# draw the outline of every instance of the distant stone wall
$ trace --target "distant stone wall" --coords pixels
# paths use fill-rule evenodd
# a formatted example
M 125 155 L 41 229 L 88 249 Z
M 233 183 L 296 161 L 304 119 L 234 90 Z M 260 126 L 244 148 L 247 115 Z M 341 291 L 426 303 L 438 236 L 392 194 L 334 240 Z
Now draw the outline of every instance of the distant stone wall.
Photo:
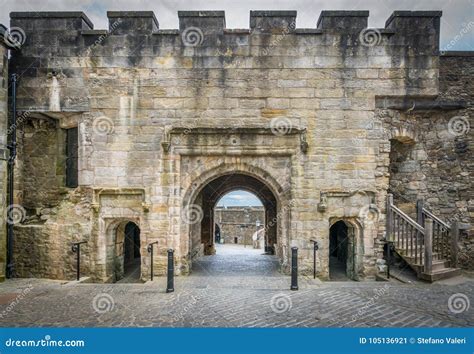
M 220 229 L 220 237 L 225 241 L 223 243 L 252 245 L 252 236 L 257 230 L 257 219 L 261 228 L 265 223 L 265 211 L 263 207 L 228 207 L 226 208 L 215 208 L 215 221 Z

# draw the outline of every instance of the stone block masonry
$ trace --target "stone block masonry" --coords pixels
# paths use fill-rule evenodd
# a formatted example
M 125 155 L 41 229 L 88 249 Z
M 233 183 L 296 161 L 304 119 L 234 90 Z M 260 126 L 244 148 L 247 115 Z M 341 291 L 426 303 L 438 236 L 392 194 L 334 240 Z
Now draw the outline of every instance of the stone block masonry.
M 295 28 L 295 11 L 251 11 L 249 29 L 227 29 L 223 11 L 179 11 L 179 30 L 162 30 L 153 12 L 108 12 L 109 29 L 98 31 L 82 12 L 11 12 L 11 26 L 22 28 L 27 39 L 21 50 L 11 54 L 10 71 L 21 74 L 18 97 L 20 113 L 29 112 L 27 121 L 19 130 L 20 151 L 16 172 L 16 201 L 28 211 L 24 222 L 15 225 L 17 275 L 64 279 L 74 278 L 74 255 L 70 250 L 71 242 L 86 241 L 82 270 L 99 282 L 114 281 L 114 270 L 123 257 L 121 244 L 126 223 L 133 222 L 140 228 L 141 279 L 151 277 L 147 245 L 156 241 L 155 274 L 165 274 L 167 248 L 175 249 L 177 275 L 191 273 L 194 255 L 213 253 L 213 207 L 220 196 L 234 189 L 246 189 L 264 200 L 265 213 L 266 249 L 277 254 L 283 272 L 288 272 L 291 246 L 298 246 L 302 274 L 312 274 L 312 239 L 319 240 L 318 275 L 325 280 L 329 275 L 329 227 L 341 219 L 349 225 L 356 279 L 372 279 L 377 271 L 374 263 L 383 256 L 385 224 L 384 210 L 387 190 L 397 185 L 398 172 L 390 171 L 393 139 L 402 143 L 431 141 L 441 143 L 443 138 L 422 130 L 411 131 L 420 121 L 402 105 L 421 98 L 431 103 L 437 115 L 445 115 L 448 105 L 438 104 L 440 91 L 452 85 L 440 76 L 439 33 L 441 11 L 395 11 L 382 29 L 367 29 L 368 11 L 323 11 L 314 29 Z M 66 186 L 69 165 L 70 158 L 77 158 L 78 186 Z M 78 132 L 77 153 L 72 155 L 66 143 L 67 130 L 75 128 Z M 422 165 L 432 184 L 438 180 L 437 169 Z M 469 168 L 459 164 L 460 176 Z M 465 204 L 453 204 L 460 213 Z M 419 113 L 418 102 L 411 111 Z M 462 155 L 451 155 L 458 162 Z M 465 176 L 458 181 L 465 186 Z
M 8 111 L 8 48 L 4 40 L 3 40 L 6 28 L 0 24 L 0 219 L 2 222 L 2 226 L 0 229 L 0 281 L 4 280 L 6 275 L 7 253 L 6 247 L 7 245 L 7 239 L 5 222 L 7 219 L 7 184 L 8 162 L 9 153 L 7 147 Z

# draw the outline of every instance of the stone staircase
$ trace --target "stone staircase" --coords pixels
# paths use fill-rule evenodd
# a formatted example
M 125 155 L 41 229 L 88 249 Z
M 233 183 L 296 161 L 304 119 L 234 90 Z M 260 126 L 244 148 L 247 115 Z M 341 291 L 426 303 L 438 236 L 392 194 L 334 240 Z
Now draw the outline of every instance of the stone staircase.
M 418 278 L 431 282 L 460 275 L 460 269 L 455 267 L 457 260 L 457 243 L 459 232 L 458 224 L 454 223 L 450 226 L 438 218 L 423 207 L 422 203 L 417 203 L 417 222 L 393 204 L 393 196 L 388 194 L 387 205 L 387 239 L 393 246 L 393 250 L 399 254 L 416 273 Z

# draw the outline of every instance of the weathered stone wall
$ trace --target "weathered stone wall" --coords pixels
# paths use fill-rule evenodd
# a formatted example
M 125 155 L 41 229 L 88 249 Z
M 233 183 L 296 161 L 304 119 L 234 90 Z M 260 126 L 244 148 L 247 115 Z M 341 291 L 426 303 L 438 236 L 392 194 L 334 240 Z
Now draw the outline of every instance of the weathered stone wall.
M 431 109 L 420 112 L 386 112 L 382 114 L 390 117 L 388 124 L 402 124 L 416 134 L 414 141 L 406 143 L 392 140 L 390 188 L 398 205 L 404 205 L 406 211 L 414 215 L 416 199 L 423 199 L 427 208 L 443 220 L 449 223 L 455 220 L 460 221 L 462 229 L 460 243 L 460 252 L 459 265 L 465 268 L 474 269 L 474 195 L 473 182 L 474 162 L 472 149 L 474 133 L 472 128 L 474 124 L 474 110 L 471 104 L 474 100 L 474 56 L 472 52 L 446 52 L 440 59 L 440 93 L 438 101 L 465 101 L 468 107 L 442 111 Z
M 0 232 L 0 282 L 5 279 L 6 263 L 7 262 L 6 255 L 7 239 L 5 221 L 6 220 L 7 192 L 7 178 L 8 166 L 7 162 L 9 154 L 7 147 L 8 113 L 8 50 L 4 44 L 3 35 L 5 28 L 0 23 L 0 219 L 1 223 Z
M 257 230 L 257 220 L 262 227 L 265 223 L 265 211 L 263 207 L 227 207 L 225 208 L 219 207 L 215 209 L 215 216 L 214 221 L 219 226 L 221 231 L 220 236 L 224 243 L 252 245 L 252 236 Z
M 389 179 L 390 125 L 384 125 L 385 119 L 376 113 L 376 96 L 414 96 L 435 97 L 438 93 L 438 70 L 439 12 L 395 12 L 383 29 L 367 31 L 367 11 L 324 11 L 315 29 L 295 29 L 295 11 L 251 12 L 251 30 L 230 30 L 225 28 L 224 13 L 218 12 L 179 12 L 180 30 L 160 30 L 153 14 L 149 12 L 109 12 L 109 31 L 95 30 L 83 13 L 12 13 L 11 25 L 23 28 L 28 38 L 26 45 L 12 60 L 12 70 L 23 73 L 18 101 L 20 108 L 57 119 L 59 128 L 79 126 L 79 188 L 67 192 L 47 221 L 37 226 L 64 256 L 56 258 L 58 267 L 64 261 L 63 269 L 71 268 L 65 245 L 73 239 L 89 239 L 90 271 L 97 280 L 110 281 L 110 264 L 114 257 L 113 246 L 118 222 L 135 221 L 141 230 L 141 255 L 146 254 L 147 243 L 158 241 L 157 275 L 164 271 L 167 248 L 175 248 L 178 275 L 190 271 L 194 234 L 201 227 L 183 222 L 185 211 L 209 182 L 225 173 L 240 171 L 265 183 L 275 196 L 277 251 L 284 271 L 288 270 L 290 246 L 298 246 L 302 273 L 312 272 L 311 237 L 321 241 L 317 269 L 322 278 L 328 277 L 329 225 L 342 218 L 355 227 L 360 279 L 371 277 L 375 272 L 375 260 L 382 257 L 384 226 L 384 208 Z M 57 256 L 46 251 L 45 241 L 26 232 L 18 232 L 19 244 L 31 244 L 36 250 L 45 249 L 43 258 Z M 63 278 L 49 266 L 32 272 L 37 276 Z M 148 259 L 142 260 L 142 278 L 149 277 Z M 24 163 L 22 175 L 35 174 Z M 25 192 L 25 185 L 19 185 L 17 190 Z

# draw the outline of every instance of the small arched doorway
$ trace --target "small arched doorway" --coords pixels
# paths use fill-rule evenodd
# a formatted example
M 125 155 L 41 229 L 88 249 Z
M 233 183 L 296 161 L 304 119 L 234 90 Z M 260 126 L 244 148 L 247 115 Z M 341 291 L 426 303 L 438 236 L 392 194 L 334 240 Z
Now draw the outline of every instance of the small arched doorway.
M 114 281 L 122 283 L 134 283 L 141 282 L 141 255 L 140 232 L 138 225 L 131 221 L 121 223 L 117 228 L 116 232 L 115 245 L 114 272 Z
M 357 265 L 357 244 L 355 235 L 356 235 L 354 227 L 341 219 L 330 226 L 329 237 L 329 279 L 333 281 L 337 281 L 356 280 L 358 276 Z

